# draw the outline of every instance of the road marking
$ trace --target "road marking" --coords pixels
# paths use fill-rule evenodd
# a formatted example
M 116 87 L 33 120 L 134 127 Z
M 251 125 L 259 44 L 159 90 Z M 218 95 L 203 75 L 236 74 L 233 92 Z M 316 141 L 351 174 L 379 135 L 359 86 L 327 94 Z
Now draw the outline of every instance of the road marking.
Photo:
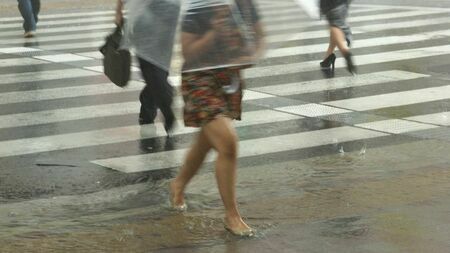
M 403 9 L 416 10 L 420 10 L 439 11 L 446 10 L 449 12 L 450 12 L 450 8 L 445 8 L 441 7 L 437 8 L 432 7 L 416 6 L 407 6 L 395 5 L 391 5 L 371 4 L 352 4 L 352 6 L 364 8 L 383 7 L 394 9 Z
M 357 111 L 364 111 L 384 108 L 401 106 L 413 104 L 423 103 L 447 99 L 450 99 L 450 85 L 443 86 L 397 92 L 378 95 L 354 98 L 334 101 L 326 102 L 321 104 Z
M 72 78 L 92 76 L 97 76 L 100 74 L 95 72 L 81 69 L 77 68 L 69 68 L 71 69 L 58 70 L 54 70 L 35 72 L 18 73 L 6 74 L 0 74 L 0 85 L 5 84 L 17 83 L 26 82 L 30 82 L 45 81 L 62 79 L 67 78 Z
M 348 110 L 347 110 L 319 104 L 313 103 L 308 104 L 298 105 L 293 106 L 281 107 L 276 108 L 277 111 L 280 111 L 294 114 L 309 117 L 318 117 L 322 116 L 338 114 L 352 112 Z
M 394 62 L 395 61 L 410 60 L 450 54 L 450 45 L 446 45 L 442 46 L 438 46 L 392 51 L 382 53 L 363 55 L 359 55 L 354 58 L 357 66 L 369 65 L 370 64 Z M 262 67 L 255 67 L 244 71 L 244 78 L 251 78 L 264 77 L 297 73 L 311 71 L 317 71 L 318 67 L 318 61 L 310 61 L 308 62 L 302 62 L 287 64 L 274 65 Z M 343 58 L 337 58 L 337 66 L 345 66 L 345 62 Z
M 38 56 L 34 56 L 33 58 L 50 62 L 57 63 L 68 62 L 77 61 L 92 60 L 92 58 L 90 58 L 73 54 L 67 53 L 65 54 L 58 54 L 50 55 Z
M 98 66 L 96 66 L 84 67 L 82 68 L 89 70 L 101 73 L 104 73 L 104 66 L 102 65 Z M 139 68 L 135 66 L 131 66 L 130 69 L 130 71 L 135 72 L 140 72 L 140 68 Z
M 415 116 L 406 118 L 404 118 L 411 121 L 415 121 L 425 123 L 438 125 L 443 126 L 450 126 L 450 113 L 449 111 L 445 111 L 445 112 L 436 113 L 432 114 Z M 450 108 L 446 108 L 445 110 L 449 110 L 450 109 Z
M 273 136 L 269 137 L 242 141 L 239 142 L 239 158 L 258 156 L 281 152 L 301 149 L 331 144 L 338 142 L 344 142 L 369 139 L 378 137 L 387 136 L 387 134 L 347 126 L 341 127 L 293 134 Z M 98 160 L 92 161 L 93 163 L 122 172 L 129 173 L 157 170 L 168 168 L 178 167 L 182 165 L 183 159 L 188 149 L 177 149 L 179 150 L 168 151 L 149 154 L 123 157 Z M 215 155 L 210 155 L 206 158 L 206 162 L 211 162 L 215 160 Z
M 377 24 L 358 26 L 352 26 L 352 34 L 359 34 L 372 32 L 393 30 L 394 29 L 399 29 L 414 28 L 422 26 L 426 26 L 450 23 L 450 21 L 446 16 L 441 18 L 428 18 L 411 20 L 407 21 L 393 22 L 389 22 L 389 27 L 385 23 L 381 24 Z M 286 34 L 274 35 L 267 35 L 266 40 L 270 43 L 276 43 L 292 41 L 311 39 L 325 38 L 329 36 L 329 32 L 324 30 L 322 31 L 318 31 L 302 32 L 298 33 L 292 32 L 287 36 Z
M 385 120 L 365 123 L 357 124 L 355 126 L 367 129 L 388 133 L 393 134 L 400 134 L 417 131 L 423 130 L 427 130 L 440 127 L 438 126 L 414 122 L 398 119 L 388 119 L 390 120 Z
M 45 27 L 61 25 L 78 25 L 88 23 L 92 23 L 107 22 L 112 23 L 114 19 L 113 15 L 100 16 L 94 15 L 96 16 L 76 16 L 76 18 L 67 19 L 53 20 L 40 20 L 38 23 L 39 27 Z M 23 19 L 21 23 L 20 21 L 13 23 L 0 23 L 0 31 L 1 29 L 12 28 L 22 28 L 22 25 Z M 39 18 L 41 19 L 40 15 Z
M 0 46 L 0 53 L 11 54 L 20 53 L 37 52 L 42 51 L 41 49 L 26 47 L 13 47 L 1 48 Z
M 424 41 L 441 38 L 445 37 L 450 36 L 450 30 L 441 30 L 437 31 L 423 33 L 403 36 L 385 36 L 381 38 L 373 38 L 367 39 L 357 40 L 352 47 L 353 49 L 379 46 L 383 46 L 401 44 L 407 43 Z M 321 43 L 323 44 L 318 44 L 302 46 L 290 47 L 274 49 L 268 51 L 265 56 L 266 59 L 270 58 L 290 56 L 296 55 L 317 53 L 322 52 L 328 47 L 328 43 Z
M 103 117 L 135 114 L 139 113 L 140 105 L 136 97 L 136 101 L 128 102 L 105 104 L 88 106 L 84 106 L 68 108 L 30 112 L 14 114 L 0 115 L 0 129 L 18 127 L 55 123 L 67 121 L 86 119 L 91 119 Z M 245 91 L 243 100 L 246 101 L 274 97 L 270 95 L 253 91 Z M 173 108 L 181 108 L 183 105 L 182 96 L 176 96 L 173 103 Z M 59 96 L 71 96 L 77 94 L 67 94 L 67 92 L 73 91 L 84 92 L 86 89 L 71 89 L 69 88 L 64 90 L 64 93 Z M 60 89 L 52 92 L 50 88 L 50 93 L 44 96 L 55 98 L 56 94 Z M 108 88 L 117 92 L 117 89 L 113 89 L 110 85 Z M 137 90 L 140 85 L 136 85 L 133 89 Z
M 4 67 L 21 66 L 26 66 L 43 64 L 47 64 L 48 62 L 30 58 L 24 58 L 26 57 L 22 58 L 16 58 L 4 59 L 0 59 L 0 67 Z
M 396 22 L 391 22 L 388 27 L 384 24 L 380 24 L 357 26 L 352 27 L 353 29 L 353 34 L 360 34 L 372 32 L 389 30 L 403 28 L 408 28 L 441 24 L 450 23 L 450 20 L 446 17 L 442 18 L 430 18 L 419 20 Z M 324 38 L 329 37 L 329 33 L 325 30 L 321 30 L 319 31 L 311 31 L 296 33 L 289 32 L 289 35 L 284 34 L 280 35 L 268 35 L 266 38 L 269 44 L 274 43 L 300 40 Z M 96 34 L 89 34 L 85 35 L 81 34 L 76 36 L 80 38 L 84 36 L 95 39 L 98 38 L 98 40 L 88 42 L 74 43 L 69 43 L 57 45 L 58 46 L 45 45 L 38 47 L 47 50 L 66 50 L 74 48 L 82 49 L 85 48 L 94 48 L 98 47 L 104 43 L 104 37 L 102 32 L 97 37 Z M 56 35 L 54 36 L 49 36 L 48 41 L 67 40 L 72 35 Z M 323 47 L 325 45 L 313 45 L 311 46 L 304 46 L 303 54 L 307 52 L 310 48 L 317 52 L 319 47 Z M 392 36 L 390 42 L 394 43 L 395 36 Z M 44 40 L 46 37 L 38 37 Z M 377 41 L 375 39 L 365 41 Z M 355 43 L 359 46 L 359 41 Z M 6 39 L 4 42 L 9 43 Z M 279 49 L 282 50 L 290 50 L 288 49 Z M 400 36 L 404 38 L 408 36 Z M 377 38 L 382 42 L 381 38 Z
M 78 55 L 91 58 L 96 59 L 103 59 L 104 56 L 103 55 L 100 51 L 96 50 L 96 51 L 87 52 L 79 53 L 75 53 Z
M 349 17 L 349 23 L 356 22 L 370 21 L 381 20 L 387 20 L 401 18 L 418 16 L 425 15 L 433 15 L 447 13 L 449 12 L 446 10 L 442 10 L 438 11 L 413 11 L 399 12 L 384 14 L 378 14 L 363 16 L 353 17 Z M 265 31 L 268 33 L 272 32 L 276 32 L 282 30 L 293 29 L 297 29 L 311 27 L 326 24 L 325 21 L 315 21 L 313 22 L 302 23 L 298 22 L 293 22 L 281 24 L 269 25 L 265 27 Z
M 106 40 L 102 39 L 101 40 L 93 41 L 78 43 L 63 44 L 51 45 L 47 45 L 37 46 L 41 49 L 49 51 L 66 50 L 77 49 L 94 48 L 98 48 L 104 44 Z
M 70 41 L 82 39 L 91 40 L 95 39 L 104 38 L 111 32 L 107 31 L 108 32 L 100 31 L 94 31 L 92 32 L 88 32 L 73 34 L 56 35 L 38 36 L 31 38 L 21 38 L 9 39 L 11 38 L 5 39 L 7 38 L 3 39 L 0 40 L 0 44 L 10 45 L 13 44 L 35 43 L 51 42 L 53 43 L 57 41 Z
M 13 156 L 68 149 L 118 143 L 142 139 L 166 136 L 162 123 L 156 123 L 156 132 L 153 125 L 137 126 L 130 126 L 74 133 L 14 140 L 0 141 L 0 157 Z M 279 122 L 296 119 L 300 119 L 301 117 L 294 115 L 278 112 L 271 110 L 264 110 L 253 112 L 243 112 L 243 118 L 249 117 L 244 121 L 240 122 L 235 126 L 249 126 L 267 123 Z M 198 131 L 196 128 L 184 128 L 175 129 L 174 135 L 190 133 Z M 177 121 L 178 125 L 182 125 L 182 121 Z
M 6 39 L 0 40 L 0 43 L 6 44 L 39 41 L 41 42 L 50 41 L 69 40 L 87 38 L 85 39 L 99 37 L 104 37 L 105 32 L 99 33 L 93 33 L 93 30 L 102 29 L 111 29 L 115 27 L 112 23 L 105 23 L 101 24 L 97 24 L 81 26 L 75 26 L 55 27 L 39 29 L 39 37 L 28 39 L 21 38 L 15 39 Z M 355 22 L 358 21 L 367 21 L 388 19 L 400 17 L 405 17 L 418 15 L 443 13 L 447 12 L 442 10 L 439 12 L 435 11 L 427 12 L 421 11 L 399 12 L 401 13 L 380 14 L 356 17 L 350 20 Z M 316 26 L 325 24 L 325 21 L 306 21 L 290 20 L 291 22 L 282 24 L 269 25 L 265 27 L 266 31 L 270 33 L 270 31 L 277 31 L 285 29 L 296 29 Z M 88 30 L 92 32 L 92 33 L 86 33 L 74 35 L 60 35 L 43 36 L 43 34 L 61 32 L 86 31 Z M 2 31 L 2 36 L 20 35 L 20 31 Z M 280 18 L 280 14 L 274 14 L 275 20 Z M 297 18 L 299 16 L 294 12 L 293 19 Z M 271 23 L 272 19 L 268 18 L 267 23 Z M 300 34 L 296 34 L 293 36 L 303 36 Z M 289 20 L 284 20 L 288 22 Z M 69 37 L 74 36 L 74 38 Z
M 108 29 L 112 29 L 115 28 L 115 25 L 112 21 L 111 23 L 103 24 L 86 25 L 78 26 L 59 27 L 45 28 L 40 28 L 38 31 L 38 36 L 41 37 L 45 37 L 42 35 L 46 34 L 51 33 L 56 33 L 77 32 L 84 32 L 88 31 L 91 32 L 94 30 Z M 16 31 L 2 31 L 1 34 L 2 37 L 7 36 L 11 36 L 22 35 L 23 31 L 14 30 Z M 1 39 L 5 41 L 5 38 Z
M 253 90 L 278 96 L 284 96 L 301 94 L 347 88 L 365 86 L 384 83 L 408 80 L 429 77 L 429 75 L 420 74 L 416 73 L 397 70 L 392 70 L 358 75 L 354 77 L 352 76 L 337 77 L 328 79 L 324 79 L 300 82 L 274 85 L 252 88 Z
M 0 93 L 0 104 L 8 104 L 17 103 L 32 102 L 46 100 L 58 99 L 71 98 L 85 96 L 90 96 L 108 94 L 113 94 L 131 91 L 137 91 L 141 90 L 144 86 L 143 82 L 134 81 L 130 81 L 125 88 L 120 88 L 112 83 L 91 84 L 87 85 L 69 87 L 59 88 L 43 89 L 24 91 L 20 91 Z
M 95 12 L 77 12 L 73 13 L 53 14 L 41 14 L 40 13 L 39 18 L 41 21 L 49 19 L 61 18 L 82 17 L 98 16 L 103 15 L 114 15 L 116 11 L 97 11 Z M 21 17 L 9 17 L 5 18 L 0 18 L 0 22 L 8 22 L 12 21 L 23 22 L 23 18 Z

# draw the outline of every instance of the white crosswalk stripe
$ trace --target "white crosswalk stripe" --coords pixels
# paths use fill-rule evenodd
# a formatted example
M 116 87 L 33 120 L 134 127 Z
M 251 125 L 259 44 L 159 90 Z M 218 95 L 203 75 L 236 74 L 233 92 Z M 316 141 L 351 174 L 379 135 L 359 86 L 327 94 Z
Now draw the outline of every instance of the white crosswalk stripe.
M 52 80 L 56 80 L 66 78 L 73 78 L 91 76 L 97 76 L 98 73 L 91 71 L 81 69 L 77 68 L 70 68 L 72 69 L 58 70 L 41 71 L 38 75 L 34 72 L 28 72 L 17 74 L 18 73 L 8 74 L 0 74 L 0 85 L 7 84 L 23 82 L 30 82 Z
M 136 101 L 134 102 L 130 102 L 109 104 L 105 104 L 93 106 L 74 107 L 66 109 L 60 109 L 27 113 L 3 115 L 0 115 L 0 128 L 6 128 L 54 123 L 67 121 L 103 117 L 132 114 L 138 113 L 140 104 L 140 103 Z M 264 94 L 252 91 L 247 91 L 244 96 L 243 100 L 246 101 L 271 97 L 274 97 L 272 95 Z M 177 97 L 174 102 L 173 108 L 180 108 L 182 105 L 181 97 Z M 69 89 L 64 92 L 70 92 L 74 90 Z M 62 96 L 61 95 L 53 96 L 53 98 Z M 140 86 L 136 84 L 134 89 Z
M 332 79 L 324 79 L 311 81 L 307 81 L 294 83 L 273 85 L 256 88 L 254 90 L 279 96 L 284 96 L 316 92 L 339 89 L 362 86 L 373 85 L 383 83 L 420 78 L 429 77 L 429 75 L 426 75 L 414 73 L 395 70 L 387 71 L 364 74 L 359 75 L 355 77 L 339 77 Z
M 414 90 L 392 93 L 373 96 L 347 99 L 329 102 L 324 103 L 324 104 L 342 108 L 349 109 L 357 111 L 372 110 L 382 108 L 407 105 L 413 103 L 422 103 L 432 101 L 442 100 L 450 98 L 450 85 L 445 86 L 441 86 L 437 87 Z
M 93 106 L 74 107 L 66 109 L 61 109 L 18 114 L 0 115 L 0 128 L 9 128 L 13 127 L 26 126 L 92 118 L 131 114 L 139 112 L 139 102 L 131 102 L 108 104 Z M 267 93 L 262 93 L 255 91 L 247 90 L 244 95 L 244 101 L 273 97 L 272 90 L 286 91 L 290 94 L 295 94 L 299 92 L 315 91 L 310 89 L 294 89 L 299 88 L 303 85 L 313 87 L 317 90 L 335 89 L 349 87 L 355 87 L 363 85 L 374 85 L 391 81 L 409 80 L 427 76 L 424 75 L 406 72 L 394 71 L 387 71 L 389 72 L 373 73 L 356 78 L 344 77 L 336 80 L 321 80 L 306 84 L 302 83 L 295 85 L 290 84 L 277 86 L 271 86 L 273 89 L 261 89 Z M 116 88 L 111 84 L 99 84 L 94 88 L 90 86 L 74 87 L 25 92 L 21 97 L 17 97 L 17 92 L 14 94 L 5 94 L 4 98 L 5 102 L 31 101 L 82 96 L 106 94 L 111 94 L 115 92 L 121 92 L 120 88 Z M 137 82 L 132 82 L 127 90 L 138 90 L 142 88 L 144 84 Z M 174 108 L 180 108 L 183 104 L 180 97 L 177 97 L 174 102 Z M 336 109 L 326 114 L 333 114 L 342 113 L 346 111 Z M 314 112 L 319 112 L 318 107 L 311 107 Z M 305 116 L 313 117 L 318 115 L 313 115 L 306 113 Z M 443 96 L 450 96 L 450 94 L 442 93 Z M 321 108 L 331 108 L 329 107 L 321 106 Z M 412 100 L 411 104 L 416 101 Z M 287 112 L 294 113 L 288 110 Z
M 243 120 L 235 124 L 243 139 L 240 143 L 239 158 L 250 158 L 347 142 L 363 142 L 392 135 L 405 134 L 450 126 L 450 85 L 437 81 L 430 84 L 434 77 L 425 67 L 410 68 L 410 63 L 424 60 L 433 61 L 450 55 L 448 40 L 450 33 L 444 26 L 449 23 L 450 9 L 356 4 L 349 19 L 355 38 L 354 47 L 356 64 L 362 71 L 356 77 L 338 74 L 345 65 L 344 59 L 340 58 L 336 61 L 336 77 L 322 78 L 317 57 L 326 51 L 328 34 L 324 20 L 308 20 L 293 3 L 275 3 L 271 1 L 261 1 L 262 16 L 266 24 L 268 52 L 260 65 L 243 71 L 248 83 L 245 91 Z M 108 126 L 102 121 L 121 116 L 139 114 L 139 92 L 144 86 L 143 81 L 133 80 L 126 89 L 116 87 L 102 76 L 101 55 L 96 49 L 104 42 L 104 38 L 114 26 L 112 22 L 114 11 L 61 14 L 41 15 L 37 38 L 22 39 L 21 18 L 0 17 L 0 157 L 23 157 L 50 152 L 76 152 L 81 149 L 135 142 L 144 139 L 165 137 L 164 126 L 157 121 L 154 125 L 120 124 Z M 158 170 L 180 166 L 187 149 L 175 147 L 166 150 L 144 154 L 103 156 L 86 158 L 95 164 L 128 173 Z M 370 115 L 373 110 L 416 106 L 427 103 L 433 104 L 426 113 L 418 114 L 412 112 L 403 117 L 384 117 L 375 121 L 348 123 L 349 126 L 336 125 L 314 130 L 295 130 L 302 122 L 314 117 L 319 121 L 327 117 L 342 115 Z M 36 134 L 32 133 L 22 134 L 20 129 L 35 129 L 73 122 L 73 129 L 67 130 L 56 128 L 54 133 Z M 191 137 L 199 130 L 182 127 L 182 120 L 178 120 L 178 126 L 172 136 L 186 135 Z M 326 97 L 319 95 L 354 89 L 358 91 L 355 96 L 351 94 Z M 98 126 L 89 126 L 86 130 L 76 131 L 76 124 L 94 120 Z M 181 95 L 176 95 L 174 103 L 175 110 L 181 113 L 183 104 Z M 170 77 L 175 86 L 180 86 L 180 77 L 175 75 Z M 90 101 L 90 105 L 74 104 L 76 99 Z M 278 126 L 287 127 L 288 132 L 277 131 Z M 113 101 L 123 94 L 127 94 L 125 100 Z M 211 153 L 206 162 L 214 161 L 215 156 Z M 393 85 L 385 91 L 376 87 Z M 406 49 L 403 45 L 408 43 L 417 45 Z M 374 47 L 388 48 L 382 53 Z M 319 99 L 309 101 L 308 94 Z M 292 80 L 292 75 L 298 75 L 298 80 Z M 245 106 L 257 106 L 247 111 Z M 139 75 L 139 69 L 134 66 L 134 71 Z M 17 139 L 10 133 L 19 133 Z M 90 77 L 97 80 L 89 84 Z M 402 29 L 411 29 L 406 34 Z M 128 100 L 131 94 L 135 100 Z
M 446 45 L 442 46 L 437 46 L 433 47 L 408 49 L 382 53 L 363 55 L 356 56 L 356 62 L 359 66 L 378 63 L 386 63 L 395 61 L 408 60 L 428 57 L 446 55 L 450 55 L 450 45 Z M 245 78 L 254 78 L 271 76 L 275 75 L 292 74 L 300 72 L 312 71 L 317 69 L 317 61 L 308 61 L 310 62 L 305 62 L 286 64 L 282 64 L 274 66 L 260 67 L 256 67 L 245 71 Z M 338 62 L 339 65 L 344 66 L 345 62 Z
M 156 132 L 152 132 L 152 126 L 144 126 L 146 127 L 135 126 L 112 128 L 101 130 L 88 131 L 79 133 L 62 134 L 53 136 L 39 137 L 0 142 L 9 148 L 0 150 L 0 157 L 28 154 L 81 147 L 85 147 L 123 142 L 142 139 L 141 138 L 161 137 L 166 135 L 161 124 L 156 123 L 157 127 Z M 250 114 L 247 120 L 242 122 L 239 126 L 250 126 L 270 122 L 274 120 L 282 122 L 288 120 L 299 119 L 299 116 L 268 110 L 260 111 L 246 113 L 243 116 Z M 195 128 L 182 128 L 173 135 L 197 132 Z M 178 124 L 182 124 L 180 121 Z
M 336 128 L 286 135 L 280 135 L 272 137 L 248 140 L 240 142 L 240 149 L 239 158 L 261 155 L 310 147 L 335 143 L 337 140 L 344 141 L 349 141 L 386 136 L 386 134 L 349 127 Z M 152 170 L 159 170 L 165 168 L 170 168 L 180 166 L 187 151 L 185 148 L 179 150 L 169 151 L 161 153 L 157 153 L 119 158 L 114 158 L 102 160 L 97 160 L 93 162 L 102 166 L 128 173 L 138 172 Z M 214 161 L 214 157 L 211 155 L 205 160 L 209 162 Z

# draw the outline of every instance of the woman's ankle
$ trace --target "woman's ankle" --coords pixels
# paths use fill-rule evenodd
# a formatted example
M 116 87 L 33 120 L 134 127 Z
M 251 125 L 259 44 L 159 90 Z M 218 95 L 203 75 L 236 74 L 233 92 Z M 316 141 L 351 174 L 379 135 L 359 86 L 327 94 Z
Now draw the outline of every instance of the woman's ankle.
M 344 56 L 345 57 L 346 56 L 350 54 L 351 54 L 351 52 L 349 48 L 344 49 L 340 50 L 340 51 L 343 57 Z
M 240 215 L 234 216 L 228 216 L 226 215 L 224 219 L 225 226 L 233 230 L 243 230 L 251 228 L 245 223 Z
M 177 178 L 174 179 L 170 181 L 170 186 L 171 194 L 173 199 L 171 200 L 175 203 L 173 204 L 182 204 L 183 201 L 184 203 L 184 188 L 183 184 L 178 181 Z

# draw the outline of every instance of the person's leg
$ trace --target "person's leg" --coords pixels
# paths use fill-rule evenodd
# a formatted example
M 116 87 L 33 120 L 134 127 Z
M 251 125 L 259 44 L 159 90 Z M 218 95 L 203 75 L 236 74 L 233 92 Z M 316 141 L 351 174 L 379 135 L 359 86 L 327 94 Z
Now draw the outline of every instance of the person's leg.
M 224 117 L 220 117 L 207 124 L 204 128 L 205 134 L 214 149 L 217 151 L 218 155 L 216 163 L 216 177 L 220 194 L 225 208 L 225 224 L 228 229 L 237 234 L 243 233 L 245 234 L 251 231 L 247 224 L 243 220 L 238 210 L 236 198 L 236 193 L 235 189 L 236 185 L 237 155 L 238 150 L 237 146 L 238 138 L 231 119 Z
M 40 0 L 32 0 L 31 5 L 32 3 L 32 10 L 34 19 L 36 24 L 37 24 L 39 19 L 38 20 L 38 16 L 40 11 Z
M 152 89 L 150 84 L 146 83 L 145 87 L 143 89 L 140 94 L 139 99 L 141 103 L 140 111 L 139 116 L 139 123 L 142 124 L 153 124 L 155 119 L 157 115 L 157 108 L 153 101 L 152 96 Z
M 142 74 L 146 84 L 140 94 L 139 99 L 141 103 L 139 118 L 139 124 L 150 124 L 154 123 L 154 120 L 157 114 L 157 108 L 154 102 L 153 97 L 153 89 L 154 81 L 152 77 L 152 73 L 151 64 L 144 60 L 140 58 L 138 58 Z
M 331 26 L 330 29 L 330 36 L 333 44 L 335 44 L 343 55 L 347 54 L 349 52 L 349 48 L 347 45 L 346 38 L 344 33 L 340 28 L 335 26 Z
M 331 37 L 333 41 L 339 49 L 339 50 L 344 57 L 346 61 L 347 65 L 347 69 L 351 74 L 356 74 L 357 70 L 354 64 L 352 56 L 349 47 L 351 43 L 351 31 L 349 26 L 346 21 L 348 14 L 348 5 L 344 4 L 330 11 L 328 17 L 330 25 Z
M 331 28 L 332 33 L 332 37 L 337 46 L 344 57 L 346 61 L 347 65 L 347 69 L 350 73 L 355 74 L 356 74 L 357 70 L 356 66 L 354 65 L 353 58 L 347 43 L 346 37 L 344 33 L 340 28 L 333 26 Z
M 326 58 L 332 54 L 334 53 L 336 46 L 335 42 L 334 44 L 334 39 L 332 37 L 332 33 L 330 28 L 330 30 L 329 45 L 326 53 L 326 57 L 324 58 Z
M 327 50 L 326 55 L 323 61 L 319 63 L 321 64 L 319 65 L 323 68 L 321 69 L 328 69 L 331 67 L 334 72 L 334 66 L 336 58 L 336 56 L 334 53 L 334 51 L 336 47 L 336 45 L 332 36 L 331 30 L 330 29 L 329 45 Z
M 171 107 L 173 99 L 173 89 L 171 85 L 167 82 L 168 73 L 162 69 L 150 63 L 140 59 L 144 63 L 141 63 L 141 67 L 143 74 L 144 78 L 146 79 L 147 85 L 151 84 L 151 90 L 150 94 L 153 102 L 156 107 L 160 109 L 165 119 L 165 127 L 166 131 L 170 131 L 175 121 L 175 117 Z
M 207 154 L 210 150 L 211 146 L 203 130 L 201 130 L 197 136 L 195 141 L 188 152 L 185 158 L 184 163 L 175 179 L 170 183 L 171 197 L 172 204 L 175 206 L 180 206 L 184 205 L 184 191 L 186 187 L 190 181 L 200 168 Z
M 30 32 L 35 30 L 36 28 L 36 23 L 33 14 L 31 0 L 18 0 L 18 7 L 21 14 L 24 20 L 23 27 L 25 32 Z

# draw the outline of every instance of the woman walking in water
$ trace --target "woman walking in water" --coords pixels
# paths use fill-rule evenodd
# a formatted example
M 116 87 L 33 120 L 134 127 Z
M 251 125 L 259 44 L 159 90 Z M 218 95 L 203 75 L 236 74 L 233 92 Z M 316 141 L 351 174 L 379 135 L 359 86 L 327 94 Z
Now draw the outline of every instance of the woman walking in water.
M 347 65 L 347 69 L 350 73 L 355 74 L 357 70 L 354 64 L 352 56 L 349 47 L 352 41 L 352 36 L 350 28 L 347 23 L 346 20 L 348 13 L 349 4 L 350 0 L 320 0 L 320 10 L 323 15 L 325 15 L 329 24 L 330 34 L 330 38 L 328 50 L 327 50 L 325 59 L 319 65 L 324 69 L 328 69 L 330 68 L 334 71 L 336 56 L 334 53 L 335 48 L 337 47 L 346 60 Z
M 201 128 L 187 154 L 184 163 L 175 179 L 170 183 L 171 201 L 174 208 L 180 210 L 186 210 L 184 195 L 185 188 L 199 169 L 207 154 L 212 149 L 216 150 L 218 154 L 215 166 L 216 178 L 219 190 L 225 209 L 225 215 L 224 224 L 226 229 L 236 236 L 254 236 L 254 231 L 243 220 L 238 210 L 235 187 L 236 183 L 237 158 L 238 150 L 238 136 L 231 120 L 241 118 L 241 105 L 243 84 L 239 70 L 244 67 L 243 62 L 247 62 L 250 57 L 241 55 L 236 58 L 232 59 L 236 52 L 242 53 L 241 39 L 236 40 L 236 29 L 230 28 L 230 9 L 236 7 L 242 15 L 243 23 L 247 24 L 254 39 L 255 51 L 261 48 L 262 40 L 262 30 L 257 12 L 251 0 L 235 0 L 236 5 L 232 7 L 219 1 L 191 0 L 182 28 L 182 51 L 185 61 L 182 76 L 182 93 L 185 104 L 184 109 L 184 121 L 186 126 Z M 204 63 L 217 66 L 210 68 L 202 68 Z

